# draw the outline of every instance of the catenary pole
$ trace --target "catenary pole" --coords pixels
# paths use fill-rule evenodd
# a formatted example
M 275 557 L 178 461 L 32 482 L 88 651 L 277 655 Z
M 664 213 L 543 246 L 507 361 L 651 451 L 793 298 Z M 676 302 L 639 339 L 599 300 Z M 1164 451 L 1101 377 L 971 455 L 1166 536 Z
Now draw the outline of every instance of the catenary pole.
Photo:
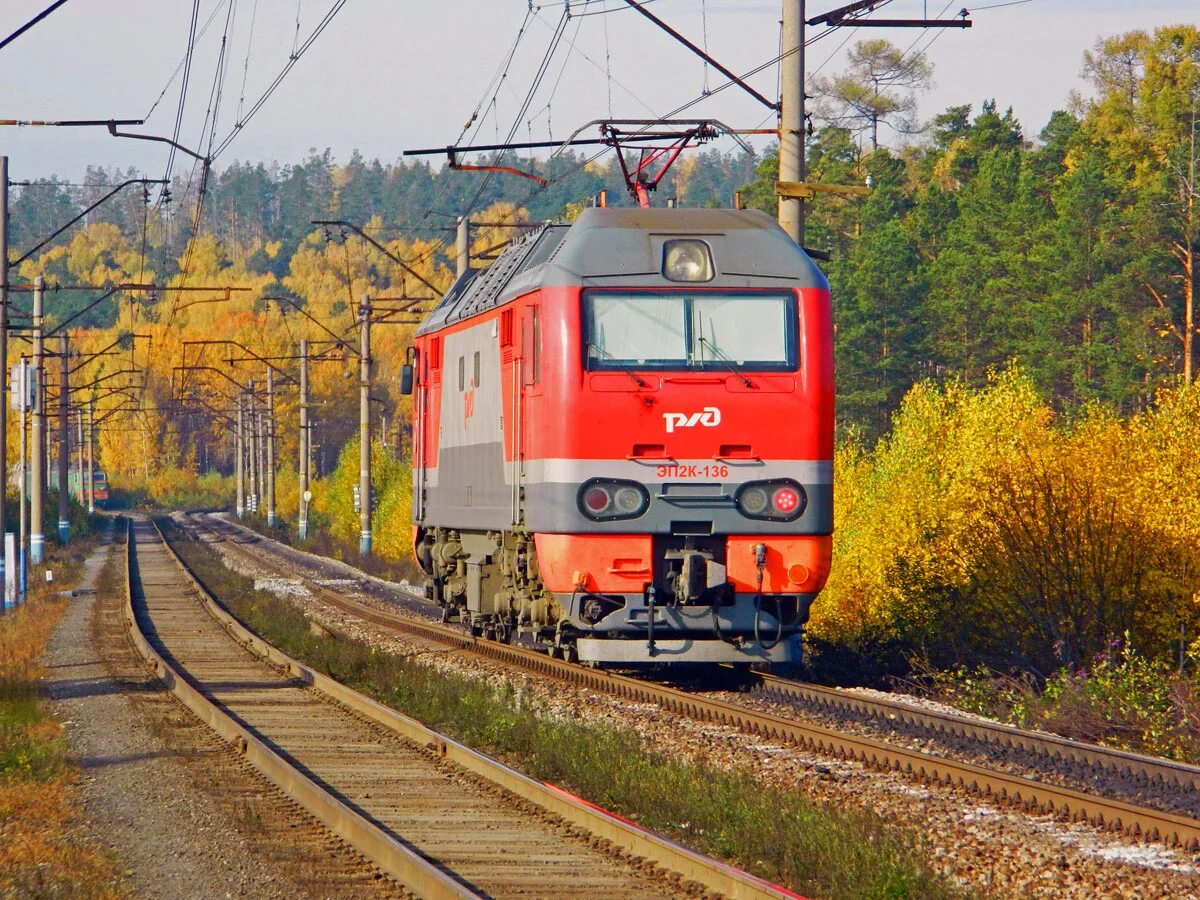
M 360 374 L 360 477 L 359 481 L 360 503 L 360 555 L 371 555 L 372 549 L 371 454 L 370 400 L 371 378 L 371 350 L 370 346 L 371 326 L 371 297 L 364 294 L 360 308 L 361 323 Z
M 298 485 L 298 537 L 303 540 L 307 537 L 308 522 L 309 456 L 308 340 L 303 338 L 300 342 L 299 383 L 299 419 L 300 429 L 299 438 Z
M 785 55 L 781 63 L 781 86 L 779 180 L 783 182 L 803 183 L 806 178 L 805 153 L 805 0 L 783 0 L 782 19 L 782 51 Z M 803 199 L 779 197 L 778 223 L 798 245 L 803 246 L 805 238 L 805 209 Z
M 94 447 L 95 437 L 94 433 L 95 427 L 95 402 L 92 398 L 87 405 L 87 419 L 86 440 L 87 458 L 86 467 L 88 510 L 89 514 L 95 514 L 95 466 Z
M 86 506 L 84 467 L 85 458 L 84 423 L 84 413 L 82 403 L 77 405 L 77 444 L 76 451 L 77 485 L 78 497 L 81 507 Z
M 245 513 L 245 449 L 244 426 L 244 395 L 239 393 L 237 397 L 237 427 L 235 441 L 236 502 L 235 512 L 239 519 L 243 518 Z
M 46 478 L 45 427 L 45 409 L 42 390 L 44 383 L 45 371 L 43 326 L 44 320 L 44 277 L 39 275 L 35 278 L 32 313 L 33 341 L 33 367 L 32 418 L 30 457 L 30 560 L 32 565 L 40 565 L 44 558 L 44 509 Z
M 8 157 L 0 154 L 0 395 L 7 395 L 8 361 L 7 347 L 8 305 L 8 239 L 9 235 L 8 216 Z M 4 396 L 0 401 L 0 535 L 7 531 L 5 513 L 6 501 L 5 496 L 8 483 L 7 447 L 8 399 Z M 0 553 L 0 575 L 4 575 L 5 562 Z M 4 578 L 0 577 L 0 585 L 3 586 Z M 10 579 L 14 573 L 8 573 Z M 6 597 L 11 595 L 6 591 Z
M 70 397 L 69 384 L 69 336 L 64 331 L 60 336 L 60 374 L 58 418 L 59 422 L 58 469 L 57 475 L 58 495 L 58 530 L 61 543 L 67 543 L 70 535 L 68 484 L 69 460 L 69 410 L 68 406 Z
M 256 512 L 265 512 L 267 501 L 265 461 L 265 449 L 266 439 L 264 424 L 263 402 L 256 400 L 255 407 L 256 470 L 257 481 L 256 486 Z
M 249 488 L 248 509 L 252 515 L 257 512 L 258 500 L 258 483 L 256 467 L 257 455 L 257 433 L 254 396 L 255 382 L 250 380 L 247 386 L 247 420 L 249 439 L 248 454 Z
M 26 412 L 28 401 L 29 368 L 27 357 L 21 356 L 18 385 L 20 396 L 18 404 L 20 457 L 19 470 L 19 519 L 18 537 L 19 551 L 18 596 L 24 601 L 27 582 L 26 577 L 27 571 L 29 526 L 28 511 L 28 494 L 27 417 Z
M 469 241 L 470 225 L 469 218 L 465 215 L 457 218 L 456 237 L 456 277 L 461 278 L 468 270 L 470 266 L 469 255 Z
M 275 411 L 273 381 L 273 370 L 269 364 L 266 368 L 267 388 L 267 401 L 265 429 L 266 453 L 267 525 L 274 528 L 276 522 L 275 469 Z

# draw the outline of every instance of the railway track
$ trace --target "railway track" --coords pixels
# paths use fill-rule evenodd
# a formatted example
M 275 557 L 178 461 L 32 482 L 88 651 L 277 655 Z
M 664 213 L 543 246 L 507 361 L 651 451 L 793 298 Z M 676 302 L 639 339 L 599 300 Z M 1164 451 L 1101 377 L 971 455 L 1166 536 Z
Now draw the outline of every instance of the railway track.
M 514 771 L 348 689 L 271 647 L 238 624 L 193 578 L 150 521 L 131 521 L 126 549 L 127 617 L 132 640 L 170 690 L 281 790 L 399 884 L 421 897 L 559 897 L 581 893 L 590 897 L 721 896 L 755 898 L 795 896 L 732 867 L 700 855 Z
M 308 589 L 329 605 L 381 627 L 631 701 L 651 703 L 697 720 L 718 723 L 815 752 L 856 761 L 878 768 L 903 771 L 927 782 L 956 786 L 981 796 L 1014 803 L 1026 809 L 1060 816 L 1189 849 L 1200 848 L 1200 819 L 917 750 L 864 735 L 852 734 L 651 682 L 574 664 L 525 648 L 475 638 L 455 628 L 362 602 L 304 577 Z M 848 693 L 767 676 L 760 690 L 763 696 L 780 702 L 925 730 L 998 748 L 1015 748 L 1080 772 L 1090 768 L 1157 785 L 1165 791 L 1190 792 L 1200 785 L 1200 768 L 950 714 L 917 709 L 902 703 L 864 698 Z M 261 537 L 241 527 L 209 516 L 192 520 L 235 552 L 270 570 L 280 572 L 280 560 Z

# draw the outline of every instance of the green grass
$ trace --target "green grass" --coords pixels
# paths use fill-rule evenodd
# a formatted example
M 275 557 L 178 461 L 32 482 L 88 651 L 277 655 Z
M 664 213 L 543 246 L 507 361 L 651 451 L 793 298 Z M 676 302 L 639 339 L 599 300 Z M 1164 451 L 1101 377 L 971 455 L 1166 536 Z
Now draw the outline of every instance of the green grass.
M 535 778 L 551 781 L 702 852 L 724 858 L 760 876 L 809 895 L 838 898 L 934 898 L 962 896 L 964 892 L 936 876 L 923 860 L 924 848 L 918 835 L 893 827 L 871 812 L 842 810 L 769 787 L 746 771 L 727 771 L 666 756 L 652 749 L 630 728 L 553 717 L 537 703 L 518 695 L 507 681 L 499 686 L 434 670 L 414 660 L 374 649 L 357 641 L 313 636 L 307 619 L 290 603 L 253 588 L 253 581 L 230 571 L 206 548 L 192 542 L 168 520 L 159 521 L 171 544 L 197 576 L 244 624 L 281 649 L 334 678 L 476 748 L 498 756 Z
M 24 689 L 16 693 L 0 683 L 0 779 L 21 778 L 44 782 L 57 777 L 68 767 L 69 759 L 65 741 L 54 733 L 49 717 L 36 695 L 36 688 L 26 697 Z

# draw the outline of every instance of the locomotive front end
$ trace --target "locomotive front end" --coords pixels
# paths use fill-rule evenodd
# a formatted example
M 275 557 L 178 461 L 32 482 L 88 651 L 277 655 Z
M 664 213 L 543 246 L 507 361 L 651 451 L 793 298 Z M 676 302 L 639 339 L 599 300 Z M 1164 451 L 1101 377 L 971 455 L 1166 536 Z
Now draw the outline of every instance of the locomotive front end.
M 575 227 L 559 254 L 561 266 L 599 273 L 548 300 L 562 345 L 547 344 L 550 367 L 561 374 L 544 388 L 561 417 L 545 421 L 523 483 L 541 579 L 554 598 L 579 659 L 599 664 L 686 663 L 787 663 L 799 660 L 802 626 L 829 572 L 832 523 L 833 365 L 829 291 L 823 275 L 774 223 L 759 213 L 698 210 L 591 210 Z
M 526 642 L 595 664 L 784 663 L 799 659 L 801 629 L 829 571 L 832 523 L 833 375 L 830 296 L 823 274 L 770 218 L 753 211 L 592 208 L 570 224 L 549 224 L 509 246 L 491 267 L 465 272 L 421 325 L 414 350 L 414 553 L 429 578 L 428 594 L 448 618 L 491 638 Z

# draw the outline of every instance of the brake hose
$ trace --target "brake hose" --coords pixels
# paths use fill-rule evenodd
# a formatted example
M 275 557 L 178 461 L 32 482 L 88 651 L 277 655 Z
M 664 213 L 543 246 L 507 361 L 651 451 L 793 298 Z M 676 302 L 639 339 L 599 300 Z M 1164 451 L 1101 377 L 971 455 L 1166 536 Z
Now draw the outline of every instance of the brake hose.
M 755 554 L 757 573 L 757 593 L 755 599 L 755 611 L 753 619 L 753 631 L 755 639 L 764 651 L 769 651 L 779 644 L 782 638 L 783 630 L 782 613 L 778 596 L 774 597 L 776 609 L 777 631 L 775 637 L 769 644 L 762 639 L 760 632 L 760 619 L 762 611 L 762 594 L 766 556 L 766 545 L 760 543 L 755 546 Z

